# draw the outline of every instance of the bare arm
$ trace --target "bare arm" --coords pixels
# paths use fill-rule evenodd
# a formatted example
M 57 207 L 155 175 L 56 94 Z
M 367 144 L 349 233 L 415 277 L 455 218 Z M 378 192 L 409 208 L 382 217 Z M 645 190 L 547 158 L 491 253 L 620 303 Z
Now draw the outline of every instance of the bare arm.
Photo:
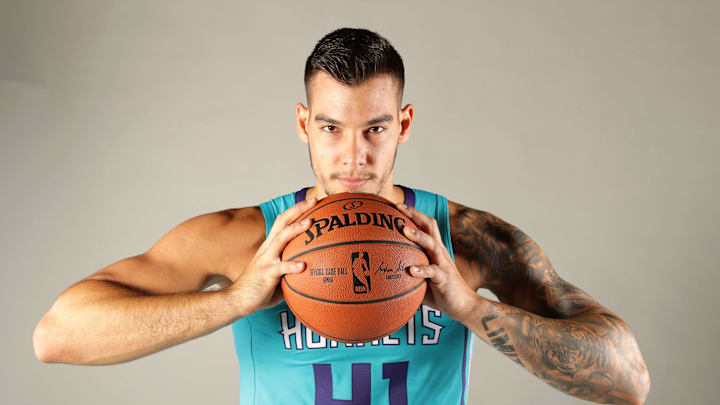
M 590 401 L 619 404 L 643 404 L 650 387 L 649 375 L 634 336 L 627 324 L 580 289 L 560 278 L 539 246 L 520 230 L 490 214 L 454 204 L 451 216 L 451 230 L 457 265 L 461 272 L 477 274 L 474 278 L 482 284 L 473 287 L 485 286 L 497 295 L 501 302 L 488 300 L 478 295 L 472 309 L 463 321 L 476 335 L 539 378 L 561 391 Z
M 115 364 L 130 361 L 212 332 L 245 315 L 237 310 L 232 296 L 228 290 L 209 292 L 190 292 L 160 295 L 145 294 L 114 282 L 88 279 L 71 286 L 58 299 L 36 328 L 33 338 L 37 357 L 44 362 L 59 362 L 72 364 L 99 365 Z
M 223 251 L 236 227 L 243 227 L 249 230 L 260 229 L 253 219 L 253 208 L 230 210 L 198 216 L 182 223 L 166 234 L 146 253 L 119 261 L 102 269 L 64 291 L 37 325 L 33 338 L 36 354 L 41 361 L 77 364 L 112 364 L 132 360 L 211 332 L 232 322 L 243 314 L 239 313 L 228 291 L 198 292 L 206 280 L 221 275 L 227 285 L 233 276 L 229 266 L 245 266 L 249 260 L 239 255 L 223 260 Z M 237 238 L 238 251 L 246 255 L 263 240 L 264 233 L 245 231 L 246 238 Z

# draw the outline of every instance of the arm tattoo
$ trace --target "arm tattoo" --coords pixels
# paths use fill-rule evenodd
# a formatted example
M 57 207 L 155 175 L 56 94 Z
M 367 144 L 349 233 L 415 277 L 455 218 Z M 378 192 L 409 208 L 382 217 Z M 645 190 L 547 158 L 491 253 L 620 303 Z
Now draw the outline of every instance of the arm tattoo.
M 479 211 L 458 205 L 451 219 L 453 247 L 457 255 L 462 256 L 473 270 L 479 272 L 482 284 L 493 292 L 501 302 L 488 301 L 488 308 L 471 327 L 478 336 L 509 358 L 552 386 L 566 393 L 596 402 L 630 404 L 643 403 L 649 387 L 649 376 L 635 339 L 627 324 L 580 289 L 565 281 L 558 276 L 542 249 L 522 231 L 487 212 Z
M 564 318 L 603 308 L 585 292 L 560 278 L 555 272 L 548 258 L 535 242 L 519 229 L 487 212 L 459 206 L 451 221 L 453 245 L 455 252 L 468 260 L 472 268 L 480 271 L 488 288 L 495 293 L 502 302 L 508 302 L 515 306 L 540 315 L 553 318 Z
M 482 318 L 482 324 L 483 328 L 486 333 L 491 345 L 507 357 L 518 364 L 523 365 L 522 361 L 520 360 L 516 351 L 513 345 L 509 344 L 509 337 L 501 326 L 499 329 L 491 330 L 488 325 L 490 321 L 498 317 L 494 315 L 489 315 Z

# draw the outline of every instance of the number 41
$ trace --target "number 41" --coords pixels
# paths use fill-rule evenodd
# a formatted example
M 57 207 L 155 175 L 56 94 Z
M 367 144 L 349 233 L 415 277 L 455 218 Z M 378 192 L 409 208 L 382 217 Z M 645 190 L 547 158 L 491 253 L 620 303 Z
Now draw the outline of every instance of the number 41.
M 371 367 L 370 363 L 352 363 L 352 400 L 340 400 L 332 398 L 333 387 L 331 369 L 331 364 L 313 364 L 315 383 L 315 405 L 371 405 Z M 383 363 L 383 379 L 389 379 L 389 405 L 407 405 L 407 379 L 408 361 L 403 362 Z

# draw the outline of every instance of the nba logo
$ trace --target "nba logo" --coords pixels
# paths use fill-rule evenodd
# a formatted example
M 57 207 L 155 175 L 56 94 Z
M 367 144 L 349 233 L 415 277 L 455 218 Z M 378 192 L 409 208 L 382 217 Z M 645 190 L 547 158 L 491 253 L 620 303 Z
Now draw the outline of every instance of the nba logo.
M 351 258 L 354 292 L 357 294 L 362 294 L 367 293 L 371 290 L 370 275 L 370 265 L 368 252 L 353 252 Z

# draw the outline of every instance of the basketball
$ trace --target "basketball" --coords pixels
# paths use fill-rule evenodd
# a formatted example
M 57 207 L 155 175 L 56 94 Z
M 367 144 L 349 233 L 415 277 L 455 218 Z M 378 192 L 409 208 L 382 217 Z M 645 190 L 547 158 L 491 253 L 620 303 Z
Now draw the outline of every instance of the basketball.
M 426 280 L 410 276 L 408 268 L 412 265 L 426 265 L 430 263 L 424 250 L 402 234 L 403 225 L 418 229 L 411 220 L 394 207 L 393 202 L 373 194 L 347 192 L 331 195 L 317 202 L 315 206 L 300 216 L 297 221 L 308 218 L 312 221 L 308 230 L 288 242 L 282 254 L 282 261 L 305 261 L 306 265 L 304 272 L 284 275 L 281 284 L 285 300 L 293 313 L 300 322 L 319 335 L 338 342 L 351 343 L 369 342 L 390 335 L 404 326 L 421 305 L 426 289 Z

